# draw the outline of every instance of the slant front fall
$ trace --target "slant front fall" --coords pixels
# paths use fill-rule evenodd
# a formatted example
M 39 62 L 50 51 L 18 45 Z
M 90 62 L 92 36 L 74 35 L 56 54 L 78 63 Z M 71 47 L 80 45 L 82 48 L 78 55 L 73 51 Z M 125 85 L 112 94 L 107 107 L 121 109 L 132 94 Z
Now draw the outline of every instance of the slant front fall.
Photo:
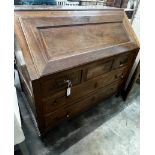
M 31 106 L 37 121 L 41 133 L 43 133 L 59 124 L 65 119 L 69 119 L 94 106 L 97 102 L 106 98 L 123 90 L 125 84 L 139 49 L 139 44 L 130 24 L 123 10 L 119 9 L 102 9 L 70 10 L 64 9 L 66 10 L 60 9 L 48 10 L 29 10 L 15 11 L 15 32 L 17 40 L 16 45 L 17 49 L 15 53 L 17 62 L 17 65 L 23 89 Z

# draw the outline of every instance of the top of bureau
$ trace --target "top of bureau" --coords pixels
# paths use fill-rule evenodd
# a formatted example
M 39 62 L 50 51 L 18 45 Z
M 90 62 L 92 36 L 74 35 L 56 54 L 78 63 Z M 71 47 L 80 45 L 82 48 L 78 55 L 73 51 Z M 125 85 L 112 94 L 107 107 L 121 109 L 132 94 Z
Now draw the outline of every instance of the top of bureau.
M 122 53 L 131 51 L 139 48 L 139 43 L 126 16 L 124 11 L 121 9 L 107 8 L 99 9 L 80 8 L 74 9 L 63 7 L 44 9 L 34 9 L 32 10 L 27 8 L 23 9 L 18 9 L 18 6 L 15 11 L 15 32 L 17 39 L 18 44 L 19 42 L 20 51 L 30 76 L 31 80 L 34 80 L 44 76 L 58 72 L 63 70 L 70 69 L 77 66 L 108 57 Z

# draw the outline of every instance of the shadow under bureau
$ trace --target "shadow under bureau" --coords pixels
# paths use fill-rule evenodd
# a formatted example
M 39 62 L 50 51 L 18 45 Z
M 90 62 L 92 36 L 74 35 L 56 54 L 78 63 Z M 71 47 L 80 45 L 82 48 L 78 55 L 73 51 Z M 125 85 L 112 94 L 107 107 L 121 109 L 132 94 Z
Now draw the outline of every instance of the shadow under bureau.
M 112 9 L 108 8 L 102 9 L 74 9 L 52 8 L 51 9 L 35 10 L 15 10 L 15 37 L 16 35 L 15 55 L 19 74 L 23 90 L 29 102 L 36 119 L 41 134 L 56 126 L 65 119 L 69 119 L 75 116 L 93 106 L 100 101 L 117 93 L 123 90 L 139 49 L 139 44 L 125 13 L 122 9 Z

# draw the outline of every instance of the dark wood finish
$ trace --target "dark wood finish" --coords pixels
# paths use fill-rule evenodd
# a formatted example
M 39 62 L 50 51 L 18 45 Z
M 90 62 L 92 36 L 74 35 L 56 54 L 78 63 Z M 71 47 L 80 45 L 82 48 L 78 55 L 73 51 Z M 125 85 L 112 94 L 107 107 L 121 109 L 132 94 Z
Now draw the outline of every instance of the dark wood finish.
M 70 105 L 71 106 L 64 107 L 60 109 L 55 111 L 52 113 L 45 115 L 45 125 L 47 128 L 47 129 L 51 127 L 55 126 L 65 119 L 69 119 L 75 116 L 79 113 L 84 111 L 88 109 L 98 102 L 112 95 L 117 91 L 119 86 L 119 82 L 116 82 L 111 85 L 110 85 L 98 90 L 98 91 L 88 94 L 90 95 L 85 96 L 79 100 L 74 101 L 74 104 Z
M 46 79 L 42 78 L 41 82 L 41 86 L 42 90 L 44 96 L 48 96 L 49 94 L 53 94 L 58 91 L 63 90 L 67 87 L 67 83 L 63 82 L 69 79 L 72 81 L 72 86 L 79 84 L 80 84 L 81 80 L 82 71 L 80 70 L 73 70 L 68 72 L 67 71 L 65 72 L 58 73 L 54 75 L 47 79 L 46 77 Z
M 102 9 L 98 10 L 92 9 L 78 9 L 74 10 L 59 9 L 29 11 L 15 11 L 15 33 L 17 38 L 15 55 L 17 62 L 17 68 L 20 74 L 23 89 L 30 103 L 36 118 L 40 132 L 43 133 L 55 126 L 65 119 L 71 118 L 81 112 L 86 110 L 94 105 L 99 101 L 123 90 L 127 79 L 139 49 L 139 43 L 123 10 L 119 9 Z M 66 96 L 67 86 L 66 80 L 70 80 L 72 84 L 70 96 Z
M 96 62 L 89 65 L 87 69 L 87 77 L 85 78 L 90 79 L 103 74 L 110 71 L 111 69 L 111 68 L 113 61 L 111 58 L 110 60 L 106 60 L 106 62 L 103 61 L 103 60 L 96 63 Z
M 122 54 L 115 57 L 112 67 L 114 69 L 128 65 L 129 63 L 132 59 L 132 54 L 130 53 L 124 53 L 126 54 Z
M 55 110 L 56 109 L 61 107 L 62 106 L 69 105 L 77 99 L 85 96 L 90 93 L 108 85 L 115 81 L 122 80 L 124 78 L 125 70 L 127 68 L 120 68 L 119 70 L 115 70 L 103 75 L 88 81 L 80 84 L 72 88 L 72 95 L 68 97 L 66 96 L 66 92 L 64 88 L 64 90 L 57 93 L 53 95 L 47 97 L 42 100 L 46 103 L 44 113 L 48 113 Z
M 122 91 L 122 95 L 124 100 L 126 100 L 127 97 L 131 90 L 133 86 L 140 74 L 140 60 L 137 65 L 136 69 L 135 69 L 130 81 L 127 88 Z

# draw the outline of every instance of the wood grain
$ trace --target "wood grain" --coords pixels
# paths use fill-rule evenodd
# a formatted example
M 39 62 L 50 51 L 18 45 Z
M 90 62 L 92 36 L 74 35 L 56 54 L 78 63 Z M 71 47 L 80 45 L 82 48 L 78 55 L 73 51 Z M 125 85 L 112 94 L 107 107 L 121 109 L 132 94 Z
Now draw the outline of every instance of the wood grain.
M 85 98 L 81 98 L 81 100 L 76 100 L 77 102 L 65 108 L 62 108 L 50 114 L 45 116 L 45 125 L 47 129 L 57 125 L 61 122 L 66 119 L 70 119 L 77 115 L 78 114 L 82 112 L 87 110 L 93 106 L 98 102 L 114 94 L 117 90 L 119 86 L 119 84 L 120 83 L 116 82 L 111 85 L 101 89 L 84 97 Z
M 20 74 L 23 89 L 30 103 L 36 118 L 41 134 L 54 127 L 65 119 L 69 119 L 88 109 L 97 103 L 97 102 L 123 90 L 139 49 L 139 43 L 135 34 L 123 10 L 121 9 L 83 9 L 77 8 L 76 10 L 63 8 L 50 8 L 43 10 L 28 11 L 26 8 L 23 10 L 16 9 L 15 14 L 15 27 L 16 43 L 17 47 L 15 53 L 17 61 L 17 68 Z M 70 80 L 72 84 L 71 86 L 71 96 L 66 96 L 67 85 L 66 80 Z

